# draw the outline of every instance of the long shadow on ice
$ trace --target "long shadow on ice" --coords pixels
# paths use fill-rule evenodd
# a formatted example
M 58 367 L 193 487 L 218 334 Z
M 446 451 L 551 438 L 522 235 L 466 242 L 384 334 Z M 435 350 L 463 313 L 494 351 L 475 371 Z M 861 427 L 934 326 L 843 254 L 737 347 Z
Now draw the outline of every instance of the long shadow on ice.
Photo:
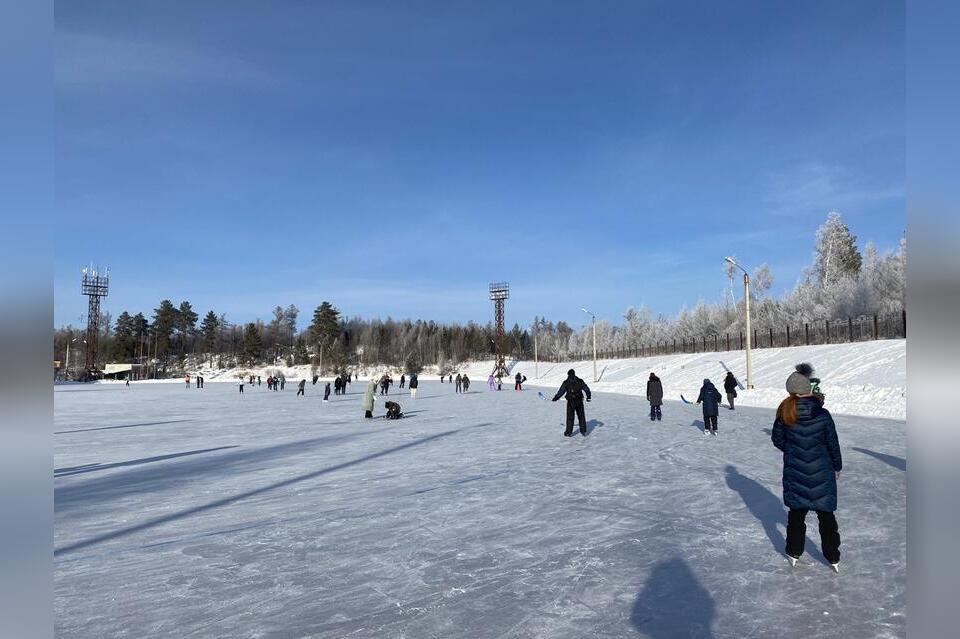
M 222 446 L 218 447 L 175 453 L 131 460 L 127 461 L 104 464 L 97 463 L 74 467 L 70 467 L 55 469 L 55 477 L 61 477 L 105 470 L 113 468 L 131 466 L 161 461 L 188 456 L 234 448 L 238 446 Z
M 701 431 L 701 432 L 705 430 L 705 425 L 703 421 L 704 420 L 694 420 L 691 425 Z
M 786 512 L 781 499 L 758 482 L 739 473 L 736 467 L 730 465 L 726 466 L 726 482 L 729 488 L 738 493 L 749 511 L 762 525 L 767 536 L 777 552 L 783 554 L 785 550 L 785 539 L 777 524 L 786 522 Z M 827 563 L 816 546 L 812 544 L 808 538 L 804 549 L 814 558 L 822 563 Z
M 169 424 L 193 421 L 192 419 L 180 419 L 176 420 L 172 420 L 151 422 L 120 425 L 97 427 L 53 432 L 56 435 L 105 430 L 132 428 L 137 427 Z
M 871 456 L 901 471 L 906 471 L 906 459 L 895 456 L 877 452 L 862 448 L 857 447 L 853 447 L 852 450 Z
M 142 523 L 122 528 L 84 540 L 63 546 L 54 550 L 54 555 L 57 556 L 149 529 L 189 517 L 193 515 L 223 507 L 248 498 L 320 477 L 327 474 L 418 446 L 471 429 L 490 426 L 490 423 L 482 423 L 458 429 L 439 433 L 339 464 L 308 473 L 303 474 L 247 491 L 216 500 L 202 505 L 146 520 Z
M 225 474 L 234 475 L 247 469 L 259 467 L 265 462 L 307 452 L 318 447 L 328 448 L 362 436 L 373 435 L 375 431 L 364 433 L 354 433 L 305 439 L 265 447 L 245 448 L 219 455 L 212 460 L 204 457 L 139 468 L 102 477 L 80 480 L 55 487 L 54 498 L 55 511 L 59 513 L 91 505 L 116 501 L 128 496 L 173 489 L 198 479 L 208 479 Z
M 653 639 L 696 638 L 708 639 L 713 637 L 712 626 L 715 615 L 715 604 L 710 594 L 700 583 L 686 562 L 677 557 L 661 562 L 655 566 L 635 601 L 631 614 L 631 621 L 635 628 Z

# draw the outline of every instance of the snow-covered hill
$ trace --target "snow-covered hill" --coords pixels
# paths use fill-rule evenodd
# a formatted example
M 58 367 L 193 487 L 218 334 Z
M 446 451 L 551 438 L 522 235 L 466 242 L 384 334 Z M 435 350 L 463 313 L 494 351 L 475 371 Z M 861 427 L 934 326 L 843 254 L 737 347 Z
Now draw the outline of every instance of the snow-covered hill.
M 902 419 L 906 419 L 906 339 L 826 345 L 758 349 L 753 351 L 754 390 L 739 390 L 738 405 L 773 408 L 785 397 L 784 381 L 798 362 L 811 362 L 822 380 L 821 389 L 827 394 L 827 407 L 834 413 Z M 689 399 L 694 399 L 704 378 L 710 378 L 719 388 L 728 367 L 745 385 L 745 356 L 743 350 L 713 353 L 681 354 L 642 358 L 599 360 L 597 369 L 601 381 L 593 383 L 592 361 L 572 361 L 560 363 L 540 362 L 538 378 L 534 361 L 513 362 L 512 373 L 520 372 L 528 378 L 527 385 L 555 388 L 562 382 L 569 368 L 573 368 L 594 390 L 644 396 L 649 372 L 656 372 L 663 382 L 666 400 L 679 400 L 681 392 Z M 202 373 L 208 382 L 224 381 L 235 382 L 239 374 L 266 376 L 280 372 L 288 381 L 311 378 L 310 365 L 292 367 L 274 366 L 192 370 L 191 374 Z M 492 360 L 462 364 L 457 370 L 467 373 L 474 384 L 485 384 L 493 365 Z M 388 368 L 381 366 L 362 370 L 361 379 L 381 375 Z M 419 376 L 425 380 L 439 379 L 435 367 L 429 367 Z M 504 380 L 504 390 L 512 390 L 513 380 Z M 163 380 L 170 383 L 184 383 L 179 379 Z M 398 381 L 400 371 L 390 371 Z
M 857 343 L 753 350 L 753 390 L 739 390 L 737 401 L 740 405 L 774 408 L 785 396 L 784 381 L 798 362 L 811 362 L 822 381 L 821 388 L 827 397 L 827 407 L 834 413 L 906 419 L 906 340 L 887 340 Z M 574 369 L 594 390 L 644 396 L 649 372 L 656 372 L 663 384 L 666 399 L 679 400 L 681 393 L 689 399 L 694 400 L 703 379 L 710 378 L 719 388 L 728 367 L 745 384 L 745 356 L 742 350 L 715 353 L 683 354 L 643 358 L 599 360 L 597 370 L 601 381 L 593 383 L 593 361 L 575 361 L 560 363 L 539 363 L 539 378 L 536 378 L 534 361 L 517 361 L 511 370 L 529 377 L 526 384 L 558 388 L 570 367 Z M 493 361 L 473 363 L 463 368 L 475 383 L 485 383 Z M 505 389 L 513 387 L 512 380 L 504 380 Z

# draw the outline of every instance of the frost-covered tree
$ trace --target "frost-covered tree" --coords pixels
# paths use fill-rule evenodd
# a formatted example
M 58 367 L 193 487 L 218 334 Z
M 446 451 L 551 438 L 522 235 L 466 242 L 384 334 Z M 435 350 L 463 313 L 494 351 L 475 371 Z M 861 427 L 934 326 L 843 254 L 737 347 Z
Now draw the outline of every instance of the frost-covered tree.
M 816 235 L 815 258 L 812 273 L 818 283 L 824 287 L 830 286 L 846 278 L 856 278 L 859 274 L 862 262 L 861 255 L 856 244 L 856 238 L 842 220 L 840 213 L 836 211 L 831 211 L 823 225 L 818 230 Z

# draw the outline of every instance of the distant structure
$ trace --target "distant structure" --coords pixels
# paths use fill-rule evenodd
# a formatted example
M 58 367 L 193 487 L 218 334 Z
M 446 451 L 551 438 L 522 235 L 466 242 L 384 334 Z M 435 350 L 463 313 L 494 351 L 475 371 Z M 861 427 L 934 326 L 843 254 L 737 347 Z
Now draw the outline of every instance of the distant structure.
M 495 362 L 493 373 L 496 376 L 508 377 L 509 375 L 505 365 L 504 350 L 505 333 L 504 320 L 504 301 L 509 298 L 510 292 L 509 284 L 505 282 L 490 283 L 489 290 L 490 299 L 494 302 L 496 331 L 495 340 Z
M 99 323 L 100 317 L 100 299 L 108 295 L 109 281 L 109 270 L 102 272 L 92 265 L 82 269 L 82 283 L 81 288 L 82 294 L 88 296 L 88 306 L 85 350 L 85 377 L 90 378 L 97 374 L 96 359 L 98 349 Z

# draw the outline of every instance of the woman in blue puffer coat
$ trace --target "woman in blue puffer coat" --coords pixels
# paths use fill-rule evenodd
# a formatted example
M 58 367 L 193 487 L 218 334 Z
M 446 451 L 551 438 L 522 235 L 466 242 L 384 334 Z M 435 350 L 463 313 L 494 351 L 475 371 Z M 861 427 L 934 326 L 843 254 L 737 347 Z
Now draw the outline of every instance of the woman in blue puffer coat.
M 808 364 L 799 364 L 786 381 L 786 389 L 789 395 L 779 406 L 772 431 L 773 445 L 783 452 L 783 502 L 789 510 L 785 552 L 794 566 L 804 550 L 806 529 L 805 518 L 810 509 L 817 512 L 823 554 L 835 571 L 839 573 L 840 539 L 835 513 L 837 506 L 837 482 L 843 465 L 838 438 L 832 415 L 822 406 L 821 398 L 814 394 L 811 379 L 813 368 Z

